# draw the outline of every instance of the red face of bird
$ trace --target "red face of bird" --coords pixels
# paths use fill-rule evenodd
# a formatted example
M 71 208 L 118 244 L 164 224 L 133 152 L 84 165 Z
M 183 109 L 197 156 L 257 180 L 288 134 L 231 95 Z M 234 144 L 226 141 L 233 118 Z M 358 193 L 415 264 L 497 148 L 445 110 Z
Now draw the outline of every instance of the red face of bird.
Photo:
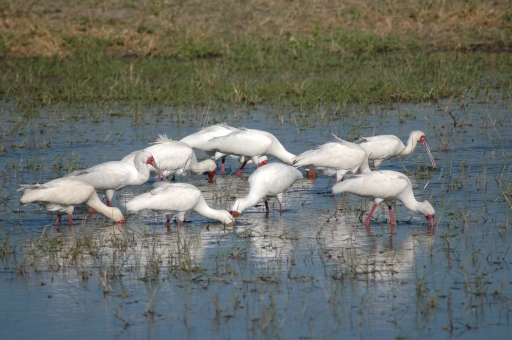
M 210 172 L 206 172 L 206 173 L 208 176 L 208 180 L 210 183 L 213 182 L 214 178 L 216 174 L 216 169 L 214 169 L 214 170 Z
M 242 213 L 240 213 L 236 211 L 230 211 L 230 213 L 233 217 L 237 218 L 242 215 L 240 214 Z
M 313 180 L 319 177 L 318 176 L 318 175 L 316 171 L 312 170 L 307 170 L 307 179 L 309 180 Z
M 422 135 L 419 140 L 424 146 L 425 147 L 431 161 L 433 169 L 434 168 L 436 168 L 436 164 L 433 156 L 429 147 L 427 143 L 427 139 L 425 135 Z
M 426 217 L 429 223 L 429 231 L 434 232 L 435 222 L 435 215 L 433 214 L 429 215 L 426 215 Z
M 165 176 L 156 163 L 154 158 L 153 156 L 149 156 L 146 162 L 146 164 L 149 164 L 153 166 L 158 172 L 160 176 L 159 180 L 162 179 L 165 181 L 168 181 L 167 177 Z
M 120 225 L 124 225 L 125 221 L 123 220 L 118 220 L 120 221 L 115 221 L 115 223 Z

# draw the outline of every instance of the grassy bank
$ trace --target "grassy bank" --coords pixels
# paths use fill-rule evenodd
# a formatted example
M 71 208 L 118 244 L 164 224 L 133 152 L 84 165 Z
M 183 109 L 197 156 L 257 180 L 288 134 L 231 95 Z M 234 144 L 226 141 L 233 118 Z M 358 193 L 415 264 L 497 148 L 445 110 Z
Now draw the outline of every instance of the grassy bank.
M 263 1 L 240 2 L 222 1 L 115 1 L 48 1 L 31 2 L 10 0 L 0 7 L 0 40 L 1 68 L 0 93 L 5 99 L 48 104 L 57 101 L 119 101 L 168 102 L 174 105 L 201 105 L 212 101 L 309 105 L 328 103 L 368 104 L 398 101 L 420 101 L 472 94 L 484 97 L 497 89 L 505 95 L 511 91 L 512 58 L 508 52 L 512 45 L 512 7 L 508 2 L 468 1 L 353 1 L 285 2 Z

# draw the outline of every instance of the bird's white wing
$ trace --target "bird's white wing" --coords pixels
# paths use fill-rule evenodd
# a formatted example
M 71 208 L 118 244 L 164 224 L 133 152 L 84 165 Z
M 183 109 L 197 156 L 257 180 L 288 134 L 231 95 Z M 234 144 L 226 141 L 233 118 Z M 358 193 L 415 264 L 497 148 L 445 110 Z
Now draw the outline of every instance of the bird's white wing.
M 263 134 L 254 133 L 249 130 L 240 129 L 225 136 L 213 138 L 204 144 L 203 144 L 202 149 L 206 151 L 216 151 L 228 154 L 243 156 L 250 156 L 248 157 L 264 155 L 269 147 L 271 146 L 273 141 L 270 137 Z

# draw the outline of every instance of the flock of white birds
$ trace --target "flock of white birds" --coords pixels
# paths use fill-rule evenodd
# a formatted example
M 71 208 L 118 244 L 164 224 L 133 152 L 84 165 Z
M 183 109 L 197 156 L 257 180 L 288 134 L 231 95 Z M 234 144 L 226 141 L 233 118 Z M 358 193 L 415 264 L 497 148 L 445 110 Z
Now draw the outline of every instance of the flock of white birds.
M 102 163 L 87 169 L 75 171 L 63 177 L 43 184 L 21 185 L 18 190 L 23 191 L 20 204 L 37 203 L 58 214 L 55 224 L 59 226 L 62 214 L 68 214 L 68 225 L 72 226 L 72 214 L 76 205 L 84 204 L 120 224 L 124 223 L 124 216 L 120 209 L 111 206 L 115 191 L 131 186 L 141 185 L 147 182 L 151 173 L 155 173 L 158 179 L 151 191 L 134 197 L 126 205 L 126 213 L 131 214 L 148 209 L 167 216 L 167 226 L 174 215 L 182 226 L 187 211 L 194 211 L 208 218 L 219 221 L 224 224 L 233 225 L 236 217 L 263 200 L 268 214 L 268 199 L 274 197 L 278 199 L 281 215 L 283 195 L 303 174 L 298 168 L 305 170 L 310 178 L 315 177 L 317 171 L 336 176 L 336 183 L 332 188 L 333 194 L 348 192 L 374 200 L 374 205 L 365 222 L 366 229 L 370 234 L 370 220 L 377 206 L 384 201 L 388 205 L 391 226 L 395 225 L 391 204 L 391 200 L 400 200 L 410 211 L 425 215 L 429 223 L 428 233 L 433 234 L 435 225 L 435 210 L 428 201 L 419 202 L 415 199 L 410 180 L 403 173 L 387 170 L 377 170 L 383 161 L 396 156 L 412 154 L 418 142 L 424 145 L 434 168 L 436 164 L 426 140 L 425 134 L 420 131 L 412 131 L 406 145 L 394 135 L 381 135 L 363 138 L 353 143 L 338 138 L 297 155 L 288 152 L 274 135 L 266 131 L 232 127 L 225 124 L 219 124 L 206 127 L 178 142 L 161 135 L 150 147 L 131 153 L 121 160 Z M 209 207 L 199 189 L 188 183 L 169 183 L 167 177 L 189 171 L 199 174 L 206 173 L 211 182 L 215 177 L 218 159 L 222 160 L 221 173 L 225 174 L 225 156 L 237 157 L 242 164 L 236 175 L 240 177 L 246 164 L 253 161 L 257 169 L 248 178 L 249 190 L 247 196 L 236 200 L 230 211 L 213 209 Z M 198 163 L 194 149 L 204 150 L 211 158 Z M 282 162 L 268 164 L 268 156 L 276 158 Z M 106 194 L 107 205 L 98 197 L 98 192 Z M 374 171 L 369 168 L 369 161 L 373 161 Z

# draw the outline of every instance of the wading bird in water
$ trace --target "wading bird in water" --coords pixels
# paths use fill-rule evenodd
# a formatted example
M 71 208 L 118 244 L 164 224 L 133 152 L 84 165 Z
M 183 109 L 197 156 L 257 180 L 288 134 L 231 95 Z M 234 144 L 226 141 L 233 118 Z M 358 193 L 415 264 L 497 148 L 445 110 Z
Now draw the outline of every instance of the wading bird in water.
M 349 171 L 353 173 L 360 172 L 364 173 L 371 171 L 368 165 L 368 157 L 366 151 L 358 145 L 353 143 L 348 142 L 333 135 L 336 139 L 336 141 L 326 143 L 321 145 L 315 149 L 306 151 L 298 155 L 292 159 L 293 166 L 302 168 L 313 169 L 324 172 L 327 175 L 331 175 L 336 174 L 336 182 L 340 182 L 345 174 Z
M 186 171 L 191 171 L 196 174 L 200 175 L 206 173 L 210 182 L 216 174 L 216 164 L 211 158 L 198 163 L 194 150 L 186 143 L 179 141 L 174 141 L 170 139 L 165 135 L 159 135 L 159 138 L 155 141 L 153 145 L 148 147 L 143 150 L 149 152 L 154 158 L 156 164 L 165 177 L 174 174 L 181 175 Z M 139 151 L 136 151 L 124 157 L 121 161 L 133 164 L 135 157 Z M 149 165 L 149 170 L 153 173 L 159 172 L 153 166 Z
M 81 180 L 70 177 L 65 177 L 50 181 L 44 184 L 21 185 L 18 191 L 24 191 L 19 203 L 25 204 L 36 203 L 44 207 L 49 211 L 57 211 L 58 213 L 55 225 L 60 225 L 61 214 L 68 214 L 68 225 L 72 226 L 72 214 L 76 205 L 85 204 L 92 208 L 96 211 L 111 219 L 116 223 L 120 224 L 124 224 L 124 216 L 118 208 L 106 206 L 99 198 L 93 186 Z
M 205 151 L 202 147 L 206 142 L 213 138 L 217 137 L 221 137 L 229 134 L 235 131 L 240 130 L 236 128 L 223 123 L 209 126 L 203 128 L 199 131 L 183 138 L 181 141 L 186 143 L 193 148 Z M 206 151 L 212 157 L 215 162 L 219 159 L 221 159 L 221 174 L 224 175 L 226 174 L 225 169 L 225 161 L 227 154 L 219 152 Z M 257 165 L 264 165 L 268 163 L 267 156 L 263 156 L 258 159 Z M 232 157 L 237 158 L 242 164 L 246 159 L 242 156 L 238 156 L 232 155 Z M 248 160 L 248 162 L 252 162 L 252 160 Z
M 228 211 L 213 209 L 208 206 L 200 190 L 191 184 L 183 183 L 178 183 L 158 182 L 153 185 L 153 189 L 149 192 L 136 196 L 126 204 L 127 213 L 135 213 L 147 209 L 154 211 L 159 214 L 165 215 L 167 219 L 166 225 L 168 226 L 172 217 L 175 214 L 181 227 L 185 218 L 185 214 L 189 211 L 194 211 L 205 217 L 219 221 L 224 224 L 230 225 L 234 225 L 234 218 Z
M 251 159 L 256 166 L 259 158 L 263 156 L 272 156 L 277 158 L 287 164 L 292 164 L 292 159 L 296 156 L 287 151 L 284 147 L 274 135 L 268 132 L 260 130 L 242 128 L 222 137 L 218 137 L 211 139 L 201 146 L 203 150 L 213 152 L 220 152 L 224 154 L 229 154 L 246 157 L 236 175 L 240 177 L 247 162 Z
M 354 142 L 355 143 L 360 145 L 368 154 L 369 160 L 373 160 L 374 164 L 374 170 L 377 170 L 383 161 L 396 156 L 406 156 L 412 154 L 415 149 L 418 141 L 423 144 L 430 158 L 433 169 L 436 165 L 434 158 L 428 145 L 426 135 L 421 131 L 412 131 L 406 145 L 397 137 L 393 135 L 380 135 L 369 137 L 364 137 Z
M 139 151 L 134 159 L 134 164 L 120 161 L 113 161 L 99 164 L 88 169 L 75 171 L 65 176 L 65 178 L 75 178 L 86 182 L 93 186 L 98 192 L 105 192 L 107 199 L 107 206 L 111 206 L 112 201 L 115 191 L 130 186 L 134 186 L 141 185 L 147 182 L 150 176 L 150 172 L 146 164 L 150 164 L 158 171 L 160 171 L 152 155 L 146 151 Z
M 303 177 L 302 173 L 293 167 L 282 163 L 271 163 L 267 165 L 259 168 L 251 174 L 248 180 L 249 186 L 249 192 L 246 197 L 237 199 L 233 205 L 230 212 L 233 216 L 238 217 L 245 210 L 256 205 L 259 201 L 264 200 L 267 214 L 269 213 L 268 200 L 271 197 L 276 197 L 279 203 L 280 209 L 280 213 L 282 216 L 282 209 L 283 193 L 289 189 L 297 180 Z
M 388 205 L 389 211 L 391 228 L 390 233 L 393 233 L 395 222 L 390 201 L 394 199 L 401 201 L 407 208 L 413 212 L 423 214 L 427 219 L 429 223 L 428 234 L 434 234 L 435 220 L 435 211 L 431 204 L 426 200 L 421 202 L 417 201 L 414 195 L 411 182 L 408 177 L 401 173 L 389 170 L 380 170 L 362 174 L 354 175 L 334 185 L 332 189 L 333 194 L 348 192 L 364 197 L 372 199 L 374 204 L 368 216 L 365 221 L 365 226 L 368 233 L 371 234 L 370 227 L 370 220 L 377 207 L 380 203 L 384 202 Z

